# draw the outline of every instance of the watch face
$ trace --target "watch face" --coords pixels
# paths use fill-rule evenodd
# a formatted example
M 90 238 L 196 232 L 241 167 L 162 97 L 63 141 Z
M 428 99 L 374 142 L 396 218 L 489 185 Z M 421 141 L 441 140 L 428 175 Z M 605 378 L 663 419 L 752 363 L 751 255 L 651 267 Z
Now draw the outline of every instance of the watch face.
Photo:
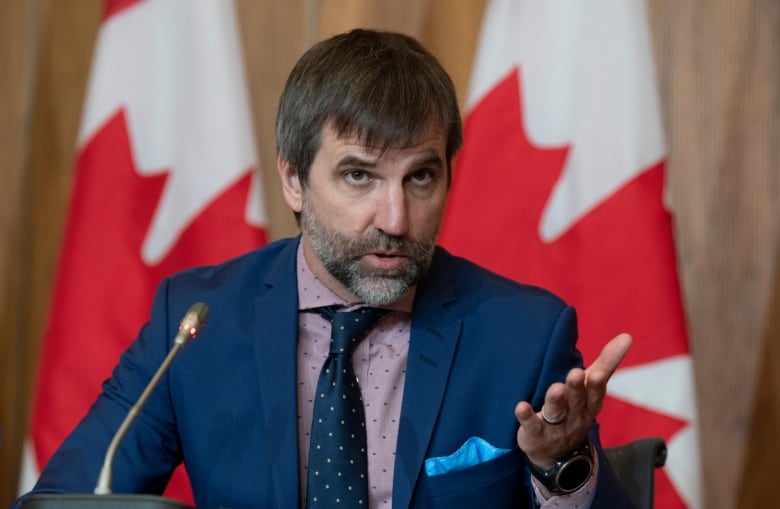
M 545 471 L 530 462 L 529 463 L 532 474 L 540 482 L 553 494 L 564 494 L 579 490 L 589 479 L 594 465 L 589 446 L 587 441 L 583 446 L 557 459 L 553 467 Z
M 565 462 L 560 468 L 555 477 L 556 491 L 566 493 L 575 491 L 581 488 L 588 480 L 591 474 L 593 467 L 593 462 L 591 458 L 585 455 L 580 455 L 572 458 Z

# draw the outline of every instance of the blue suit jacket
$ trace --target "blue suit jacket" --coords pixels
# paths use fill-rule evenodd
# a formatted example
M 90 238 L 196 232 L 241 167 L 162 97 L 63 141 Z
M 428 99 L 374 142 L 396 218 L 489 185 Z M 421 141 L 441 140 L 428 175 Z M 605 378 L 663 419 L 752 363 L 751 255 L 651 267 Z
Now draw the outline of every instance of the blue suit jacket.
M 110 438 L 167 353 L 182 316 L 193 302 L 202 301 L 211 307 L 211 319 L 201 335 L 181 352 L 123 441 L 114 464 L 113 492 L 161 493 L 174 467 L 184 460 L 191 480 L 197 507 L 250 507 L 289 508 L 298 506 L 298 475 L 296 389 L 297 294 L 295 260 L 298 238 L 278 242 L 218 266 L 187 270 L 160 283 L 149 320 L 118 364 L 93 407 L 46 466 L 35 492 L 92 492 Z M 564 379 L 569 369 L 582 363 L 576 348 L 576 320 L 574 310 L 547 291 L 514 283 L 437 248 L 430 271 L 418 289 L 414 305 L 410 347 L 398 438 L 393 490 L 393 507 L 532 507 L 532 493 L 525 457 L 516 444 L 517 423 L 512 410 L 520 399 L 530 401 L 538 409 L 550 384 Z M 474 435 L 509 451 L 500 458 L 429 478 L 424 471 L 425 458 L 448 456 Z M 602 456 L 595 507 L 629 507 L 628 500 Z

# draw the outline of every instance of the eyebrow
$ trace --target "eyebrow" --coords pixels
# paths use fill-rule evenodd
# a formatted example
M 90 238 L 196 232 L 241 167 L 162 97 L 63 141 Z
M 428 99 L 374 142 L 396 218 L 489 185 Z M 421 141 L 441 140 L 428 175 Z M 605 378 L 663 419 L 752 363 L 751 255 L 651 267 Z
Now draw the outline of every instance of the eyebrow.
M 437 168 L 441 168 L 445 167 L 444 161 L 438 152 L 432 149 L 422 154 L 420 158 L 415 161 L 415 165 L 421 166 L 430 165 L 436 166 Z
M 364 157 L 353 154 L 348 154 L 337 162 L 336 167 L 339 168 L 360 167 L 365 168 L 374 168 L 378 166 L 379 157 L 372 157 L 374 156 Z M 422 166 L 431 165 L 442 169 L 445 165 L 443 159 L 435 150 L 431 149 L 424 152 L 412 162 L 414 166 Z
M 366 167 L 373 168 L 377 166 L 377 162 L 378 158 L 368 158 L 362 157 L 352 154 L 346 156 L 339 160 L 336 166 L 338 168 L 345 168 L 357 166 L 360 167 Z

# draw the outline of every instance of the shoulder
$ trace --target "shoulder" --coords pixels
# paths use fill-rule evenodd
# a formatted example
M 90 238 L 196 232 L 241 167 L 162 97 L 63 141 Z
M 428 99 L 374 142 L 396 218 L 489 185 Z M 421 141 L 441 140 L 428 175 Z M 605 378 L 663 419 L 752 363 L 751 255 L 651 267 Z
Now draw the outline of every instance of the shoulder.
M 513 306 L 520 304 L 525 308 L 529 306 L 542 308 L 552 312 L 561 312 L 569 306 L 561 297 L 544 288 L 512 280 L 466 259 L 453 255 L 441 247 L 437 247 L 426 284 L 431 286 L 434 291 L 450 293 L 452 298 L 472 305 L 484 303 L 499 303 L 505 301 Z
M 261 283 L 281 277 L 284 273 L 294 275 L 295 267 L 295 257 L 298 241 L 298 237 L 279 240 L 216 265 L 198 266 L 184 270 L 166 278 L 166 283 L 177 288 L 199 288 L 203 289 L 247 285 L 256 286 Z
M 241 320 L 254 314 L 254 306 L 258 299 L 273 293 L 278 300 L 294 302 L 296 297 L 295 263 L 298 238 L 278 241 L 215 265 L 193 267 L 164 278 L 157 287 L 151 310 L 151 319 L 154 323 L 178 326 L 178 320 L 194 302 L 204 302 L 211 309 L 210 328 L 218 330 L 232 330 Z M 166 337 L 170 337 L 170 331 L 165 330 Z

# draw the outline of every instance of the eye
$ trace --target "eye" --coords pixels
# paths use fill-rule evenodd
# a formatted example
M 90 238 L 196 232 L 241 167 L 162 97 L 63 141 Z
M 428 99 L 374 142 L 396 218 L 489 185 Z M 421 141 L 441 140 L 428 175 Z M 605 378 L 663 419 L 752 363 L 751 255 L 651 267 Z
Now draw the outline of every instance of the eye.
M 409 177 L 409 182 L 415 185 L 420 186 L 427 186 L 434 182 L 436 174 L 433 170 L 425 168 L 426 169 L 420 169 L 412 173 Z
M 355 185 L 361 185 L 367 183 L 370 179 L 370 175 L 366 171 L 362 170 L 351 170 L 345 173 L 345 178 L 348 183 Z

